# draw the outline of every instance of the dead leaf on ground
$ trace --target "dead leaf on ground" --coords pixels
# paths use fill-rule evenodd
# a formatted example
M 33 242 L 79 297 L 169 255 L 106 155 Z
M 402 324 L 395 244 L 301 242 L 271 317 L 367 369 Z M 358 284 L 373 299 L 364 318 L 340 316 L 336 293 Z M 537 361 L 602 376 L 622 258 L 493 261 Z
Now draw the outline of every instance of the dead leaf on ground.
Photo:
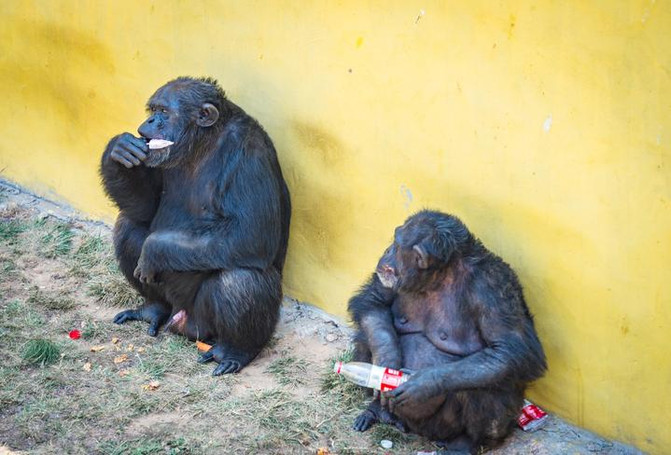
M 128 370 L 122 370 L 118 372 L 118 375 L 121 377 L 125 377 L 129 375 L 130 373 L 130 371 Z
M 115 357 L 113 361 L 114 361 L 115 364 L 119 364 L 128 361 L 128 355 L 126 354 L 122 354 L 122 355 Z
M 88 362 L 83 365 L 82 369 L 87 372 L 90 372 L 92 368 L 92 364 L 89 362 Z
M 115 344 L 119 343 L 120 339 L 116 337 L 113 337 L 111 341 L 113 343 L 111 344 Z
M 128 344 L 127 348 L 125 349 L 130 352 L 134 351 L 134 345 L 132 344 Z
M 103 345 L 97 345 L 99 346 L 94 346 L 90 348 L 90 351 L 93 352 L 99 352 L 105 349 L 105 346 Z
M 154 380 L 146 384 L 141 387 L 145 390 L 152 391 L 157 390 L 160 386 L 160 382 L 156 380 Z

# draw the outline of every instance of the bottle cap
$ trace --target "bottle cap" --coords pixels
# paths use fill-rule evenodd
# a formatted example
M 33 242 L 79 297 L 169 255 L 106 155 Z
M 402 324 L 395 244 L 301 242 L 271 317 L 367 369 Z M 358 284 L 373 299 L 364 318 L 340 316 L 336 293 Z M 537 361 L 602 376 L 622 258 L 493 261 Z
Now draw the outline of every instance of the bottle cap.
M 340 374 L 340 373 L 343 363 L 342 361 L 337 361 L 339 362 L 335 362 L 333 369 L 334 372 L 338 374 Z

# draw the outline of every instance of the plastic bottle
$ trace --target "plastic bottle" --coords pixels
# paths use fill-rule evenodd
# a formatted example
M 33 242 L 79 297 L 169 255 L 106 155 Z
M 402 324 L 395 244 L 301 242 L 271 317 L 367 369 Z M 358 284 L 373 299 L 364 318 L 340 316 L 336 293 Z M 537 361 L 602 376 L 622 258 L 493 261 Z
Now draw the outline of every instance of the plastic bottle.
M 334 372 L 341 375 L 350 381 L 358 385 L 383 391 L 394 389 L 408 380 L 409 375 L 397 370 L 362 362 L 351 362 L 345 363 L 341 361 L 334 364 Z

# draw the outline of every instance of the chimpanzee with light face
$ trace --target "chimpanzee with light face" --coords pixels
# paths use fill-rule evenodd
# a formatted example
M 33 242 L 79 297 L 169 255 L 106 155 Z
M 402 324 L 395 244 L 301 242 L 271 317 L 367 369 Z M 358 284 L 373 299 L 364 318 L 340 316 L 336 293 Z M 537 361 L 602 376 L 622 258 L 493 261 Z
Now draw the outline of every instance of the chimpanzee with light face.
M 155 337 L 161 325 L 178 320 L 171 329 L 188 337 L 212 342 L 214 347 L 200 358 L 200 362 L 217 361 L 214 375 L 237 372 L 254 358 L 270 338 L 277 323 L 282 296 L 281 277 L 287 249 L 291 208 L 289 195 L 271 139 L 257 122 L 227 98 L 215 80 L 182 77 L 172 81 L 157 90 L 147 103 L 148 118 L 138 129 L 139 137 L 126 133 L 113 137 L 102 156 L 101 173 L 106 192 L 120 210 L 114 229 L 115 251 L 121 270 L 129 281 L 146 299 L 141 308 L 120 312 L 113 321 L 120 324 L 133 319 L 149 322 L 149 334 Z M 147 143 L 152 139 L 168 140 L 175 143 L 160 150 L 150 150 Z
M 412 370 L 408 382 L 375 398 L 355 422 L 354 429 L 364 431 L 378 421 L 390 423 L 440 442 L 449 449 L 476 452 L 482 447 L 494 447 L 512 431 L 523 404 L 524 391 L 528 383 L 542 376 L 546 368 L 545 356 L 516 275 L 508 264 L 485 248 L 457 217 L 433 211 L 420 211 L 396 229 L 393 243 L 380 259 L 375 273 L 361 291 L 350 300 L 348 308 L 357 328 L 355 339 L 355 359 L 397 369 Z

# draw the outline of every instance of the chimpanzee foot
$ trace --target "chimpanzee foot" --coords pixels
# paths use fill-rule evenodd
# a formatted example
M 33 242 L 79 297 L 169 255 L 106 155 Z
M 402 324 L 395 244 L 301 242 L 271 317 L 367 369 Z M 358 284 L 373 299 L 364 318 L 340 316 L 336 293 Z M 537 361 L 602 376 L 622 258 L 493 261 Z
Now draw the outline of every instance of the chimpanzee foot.
M 397 417 L 384 408 L 381 408 L 379 412 L 379 422 L 395 426 L 398 430 L 404 433 L 408 432 L 406 425 Z
M 126 310 L 119 313 L 114 317 L 113 322 L 117 324 L 122 324 L 128 321 L 139 320 L 144 321 L 149 323 L 148 335 L 156 337 L 160 328 L 168 319 L 170 315 L 170 311 L 161 303 L 156 302 L 154 303 L 148 303 L 135 310 Z
M 134 310 L 126 310 L 119 313 L 114 317 L 113 322 L 117 324 L 122 324 L 128 321 L 141 320 L 141 318 L 138 311 Z
M 221 344 L 215 344 L 210 350 L 200 356 L 198 363 L 206 363 L 215 360 L 218 364 L 213 372 L 213 376 L 217 376 L 225 374 L 230 374 L 238 372 L 245 366 L 255 357 L 257 353 L 249 353 Z
M 372 410 L 367 409 L 358 416 L 355 420 L 352 428 L 356 431 L 362 432 L 366 431 L 376 423 L 378 422 L 377 416 Z

